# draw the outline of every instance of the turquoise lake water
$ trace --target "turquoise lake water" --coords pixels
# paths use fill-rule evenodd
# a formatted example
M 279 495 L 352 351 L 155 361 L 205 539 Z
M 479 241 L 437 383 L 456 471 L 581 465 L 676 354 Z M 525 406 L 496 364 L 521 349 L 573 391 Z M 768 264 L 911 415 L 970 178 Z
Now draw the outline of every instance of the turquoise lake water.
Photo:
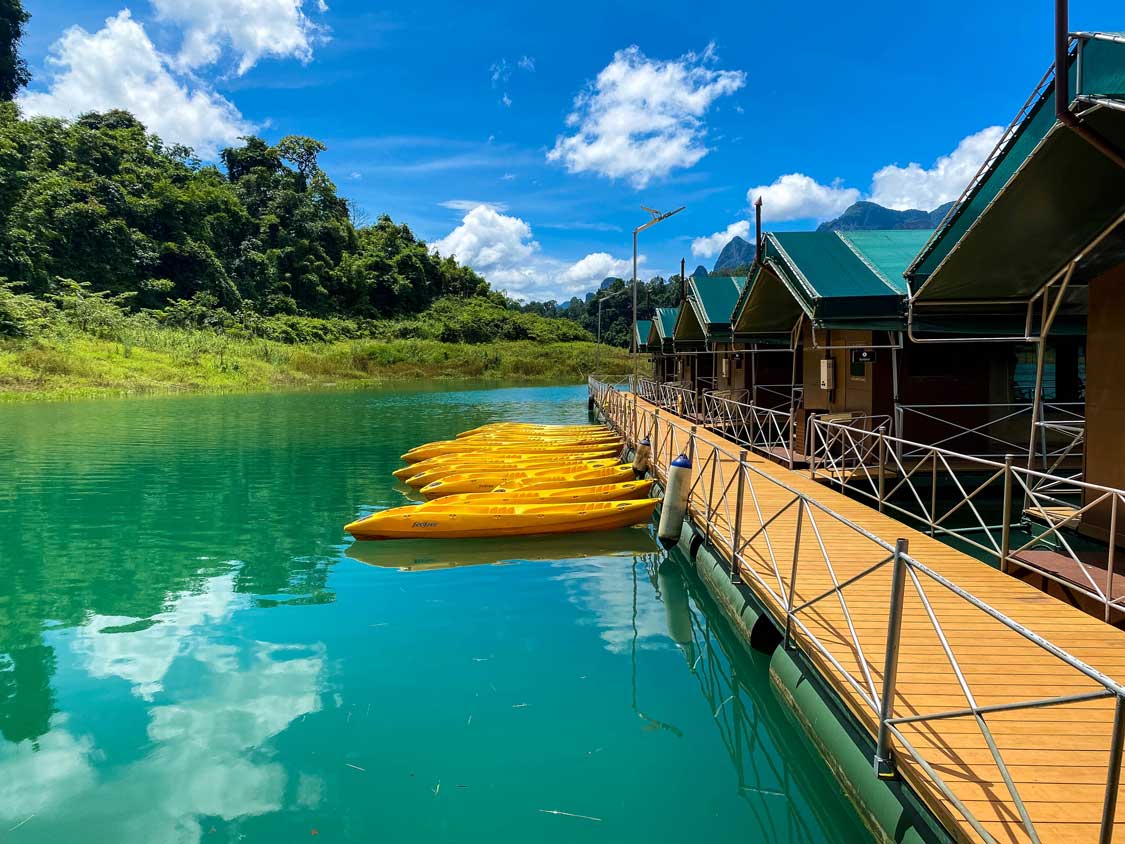
M 341 526 L 357 515 L 405 501 L 390 475 L 406 448 L 490 421 L 586 422 L 585 387 L 439 389 L 416 386 L 377 391 L 119 400 L 0 407 L 0 840 L 18 842 L 574 842 L 860 842 L 871 837 L 770 687 L 765 660 L 744 655 L 682 561 L 659 552 L 647 528 L 558 539 L 481 543 L 349 543 Z

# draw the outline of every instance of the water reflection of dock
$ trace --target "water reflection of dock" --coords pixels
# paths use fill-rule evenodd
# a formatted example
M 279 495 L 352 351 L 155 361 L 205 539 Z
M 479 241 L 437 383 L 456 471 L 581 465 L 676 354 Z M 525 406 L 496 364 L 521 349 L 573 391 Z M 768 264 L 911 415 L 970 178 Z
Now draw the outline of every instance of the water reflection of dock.
M 734 770 L 739 796 L 751 809 L 756 822 L 755 841 L 823 842 L 823 830 L 838 828 L 838 818 L 853 811 L 824 769 L 820 758 L 770 689 L 768 656 L 746 650 L 694 575 L 674 551 L 672 556 L 650 555 L 639 558 L 633 572 L 643 567 L 665 608 L 669 635 L 683 653 L 687 669 L 693 674 L 714 718 L 716 729 Z M 634 661 L 634 709 L 636 705 L 636 678 Z

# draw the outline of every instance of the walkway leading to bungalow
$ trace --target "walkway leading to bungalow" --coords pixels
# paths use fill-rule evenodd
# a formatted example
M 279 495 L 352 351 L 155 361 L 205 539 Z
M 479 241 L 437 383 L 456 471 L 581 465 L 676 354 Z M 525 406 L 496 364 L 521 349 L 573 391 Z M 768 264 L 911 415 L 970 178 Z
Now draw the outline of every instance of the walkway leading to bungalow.
M 682 452 L 694 452 L 690 514 L 732 566 L 731 576 L 747 584 L 795 646 L 808 657 L 877 744 L 881 736 L 897 774 L 906 780 L 950 831 L 963 841 L 1091 843 L 1125 835 L 1125 818 L 1115 818 L 1125 717 L 1125 689 L 1111 678 L 1125 676 L 1125 633 L 859 502 L 738 446 L 634 395 L 591 380 L 591 393 L 609 422 L 634 442 L 646 436 L 652 441 L 654 473 L 663 480 L 670 460 Z

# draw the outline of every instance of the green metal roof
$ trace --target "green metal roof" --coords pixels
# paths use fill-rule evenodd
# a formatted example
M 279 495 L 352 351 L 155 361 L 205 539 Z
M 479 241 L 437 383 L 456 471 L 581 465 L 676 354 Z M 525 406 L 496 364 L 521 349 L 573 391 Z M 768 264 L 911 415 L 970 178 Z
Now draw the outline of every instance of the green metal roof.
M 652 326 L 652 320 L 637 320 L 635 327 L 635 340 L 638 351 L 646 351 L 649 337 Z
M 1125 171 L 1054 117 L 1053 79 L 1048 74 L 1006 134 L 988 164 L 907 271 L 914 304 L 925 305 L 972 300 L 1027 300 L 1079 255 L 1087 254 L 1087 247 L 1125 214 Z M 1084 113 L 1084 121 L 1119 149 L 1125 147 L 1125 36 L 1094 34 L 1078 36 L 1082 81 L 1078 81 L 1078 62 L 1073 59 L 1068 70 L 1072 110 Z M 1092 256 L 1087 278 L 1096 274 L 1098 262 Z M 1124 257 L 1120 254 L 1100 264 L 1102 268 Z M 1122 249 L 1119 241 L 1105 243 L 1105 248 Z
M 682 309 L 676 325 L 675 338 L 677 344 L 697 344 L 705 342 L 728 342 L 731 336 L 730 320 L 735 306 L 746 283 L 746 277 L 724 276 L 689 277 L 686 300 L 688 307 Z
M 665 353 L 672 353 L 674 332 L 679 310 L 678 308 L 657 308 L 651 323 L 647 344 L 650 349 L 658 349 Z
M 805 314 L 817 328 L 865 328 L 875 330 L 896 330 L 903 327 L 903 306 L 907 290 L 902 274 L 913 257 L 930 236 L 930 231 L 909 231 L 805 232 L 767 233 L 763 261 L 735 307 L 734 332 L 740 340 L 791 331 L 800 315 Z

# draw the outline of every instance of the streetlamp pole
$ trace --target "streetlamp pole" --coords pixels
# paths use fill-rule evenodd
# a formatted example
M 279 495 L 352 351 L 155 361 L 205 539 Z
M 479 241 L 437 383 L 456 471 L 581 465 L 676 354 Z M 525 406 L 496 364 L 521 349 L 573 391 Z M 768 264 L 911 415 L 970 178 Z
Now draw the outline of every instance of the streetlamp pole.
M 682 206 L 670 212 L 663 213 L 642 205 L 642 209 L 646 211 L 652 216 L 651 220 L 633 230 L 633 272 L 632 287 L 633 299 L 632 314 L 633 329 L 630 347 L 633 354 L 637 353 L 637 299 L 638 277 L 638 256 L 637 252 L 638 234 L 643 231 L 684 210 L 686 206 Z

